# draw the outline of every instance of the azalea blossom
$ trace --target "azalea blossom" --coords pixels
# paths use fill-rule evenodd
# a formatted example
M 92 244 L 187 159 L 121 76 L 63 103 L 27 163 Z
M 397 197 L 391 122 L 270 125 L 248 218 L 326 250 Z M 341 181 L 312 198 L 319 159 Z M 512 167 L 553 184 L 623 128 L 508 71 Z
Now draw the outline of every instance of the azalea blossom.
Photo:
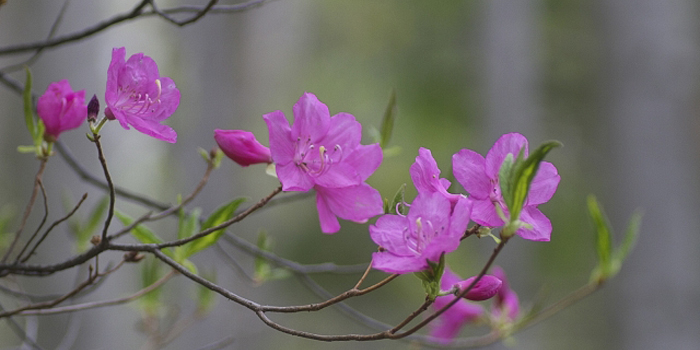
M 437 262 L 443 253 L 448 253 L 457 249 L 468 224 L 471 210 L 471 203 L 466 197 L 459 198 L 453 208 L 450 200 L 439 193 L 420 193 L 413 202 L 407 216 L 397 215 L 383 215 L 369 228 L 371 239 L 383 249 L 379 252 L 373 253 L 372 267 L 390 273 L 402 274 L 420 271 L 428 268 L 428 260 Z
M 276 111 L 263 116 L 269 130 L 271 156 L 276 168 L 276 172 L 284 191 L 308 191 L 313 188 L 316 190 L 316 199 L 322 231 L 326 233 L 337 232 L 340 228 L 337 217 L 361 223 L 366 222 L 369 218 L 383 213 L 383 202 L 379 192 L 365 183 L 368 177 L 375 171 L 382 161 L 382 152 L 379 144 L 361 145 L 361 126 L 351 114 L 340 113 L 331 117 L 328 108 L 311 93 L 304 93 L 293 108 L 294 120 L 291 128 L 282 111 Z
M 446 191 L 450 185 L 450 181 L 444 178 L 440 178 L 440 170 L 430 150 L 422 147 L 419 150 L 419 155 L 415 158 L 415 162 L 411 166 L 409 172 L 414 185 L 419 193 L 428 193 L 437 192 L 449 199 L 454 204 L 462 196 L 458 194 L 453 194 Z
M 528 145 L 525 137 L 516 133 L 509 133 L 500 137 L 485 157 L 471 150 L 463 149 L 453 156 L 453 171 L 456 179 L 469 194 L 469 198 L 473 201 L 472 220 L 483 226 L 496 227 L 506 224 L 497 213 L 496 206 L 500 207 L 504 214 L 508 216 L 508 211 L 501 193 L 499 182 L 499 170 L 505 158 L 511 153 L 515 158 L 524 147 L 524 157 L 528 157 Z M 560 181 L 560 177 L 554 165 L 548 162 L 541 162 L 537 173 L 532 182 L 519 219 L 532 227 L 520 227 L 515 233 L 523 238 L 536 241 L 549 241 L 552 229 L 550 220 L 536 207 L 540 204 L 547 202 L 554 194 Z
M 224 153 L 228 157 L 240 165 L 246 167 L 252 164 L 263 163 L 271 163 L 272 161 L 270 150 L 258 142 L 253 133 L 248 131 L 240 130 L 226 130 L 216 129 L 214 137 L 216 142 Z
M 484 310 L 482 306 L 466 301 L 463 298 L 449 308 L 430 324 L 431 330 L 429 334 L 443 344 L 448 344 L 457 336 L 464 325 L 478 321 L 482 317 Z M 440 284 L 441 290 L 449 290 L 460 281 L 460 277 L 454 273 L 449 268 L 445 268 Z M 443 308 L 455 298 L 455 295 L 437 296 L 432 306 L 435 311 Z
M 109 65 L 105 96 L 106 107 L 105 114 L 109 119 L 117 119 L 122 127 L 128 130 L 132 126 L 137 130 L 152 137 L 172 143 L 176 143 L 177 133 L 170 127 L 160 123 L 175 113 L 180 101 L 180 93 L 172 79 L 160 76 L 157 65 L 154 60 L 142 53 L 138 53 L 131 56 L 126 61 L 126 49 L 122 48 L 113 48 L 112 59 Z
M 47 140 L 52 142 L 58 139 L 59 135 L 64 131 L 77 128 L 87 119 L 87 107 L 85 104 L 85 90 L 74 92 L 72 89 L 68 80 L 62 80 L 50 84 L 44 94 L 39 97 L 37 104 L 37 113 L 45 125 L 45 136 Z
M 492 314 L 497 318 L 501 317 L 501 315 L 505 315 L 507 321 L 512 322 L 516 320 L 519 314 L 519 302 L 517 294 L 510 288 L 504 271 L 499 267 L 495 267 L 492 272 L 494 275 L 502 281 L 502 285 L 495 298 L 492 308 Z

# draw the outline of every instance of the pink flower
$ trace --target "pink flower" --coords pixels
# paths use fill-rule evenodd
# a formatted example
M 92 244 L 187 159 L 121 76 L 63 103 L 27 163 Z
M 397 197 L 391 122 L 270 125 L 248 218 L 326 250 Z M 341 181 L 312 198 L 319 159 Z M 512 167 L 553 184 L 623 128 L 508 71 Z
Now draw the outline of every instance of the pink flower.
M 383 215 L 369 228 L 371 237 L 374 242 L 384 249 L 379 252 L 373 253 L 372 267 L 390 273 L 397 273 L 401 274 L 420 271 L 429 267 L 427 260 L 437 262 L 441 254 L 453 251 L 457 248 L 469 222 L 471 203 L 467 198 L 459 198 L 453 209 L 450 201 L 439 193 L 420 193 L 413 202 L 407 216 L 395 215 Z
M 484 275 L 464 297 L 465 298 L 470 300 L 479 301 L 490 299 L 498 293 L 502 286 L 502 281 L 497 277 L 490 275 Z M 476 278 L 476 275 L 463 281 L 457 282 L 454 286 L 461 292 L 470 286 Z
M 142 53 L 135 54 L 125 61 L 126 51 L 124 47 L 113 49 L 111 62 L 109 68 L 105 96 L 106 107 L 105 114 L 109 119 L 117 119 L 123 128 L 128 129 L 131 125 L 137 130 L 152 137 L 172 143 L 176 143 L 177 133 L 170 127 L 160 123 L 175 113 L 180 101 L 180 93 L 172 79 L 160 76 L 157 65 L 154 60 Z
M 74 92 L 69 84 L 68 80 L 61 80 L 50 84 L 44 94 L 38 99 L 37 106 L 37 114 L 42 120 L 46 128 L 45 133 L 51 140 L 55 141 L 63 131 L 77 128 L 87 119 L 87 107 L 84 100 L 85 94 L 84 90 Z
M 506 278 L 505 272 L 499 267 L 495 267 L 492 272 L 492 273 L 503 282 L 502 286 L 496 295 L 492 308 L 492 314 L 497 318 L 504 313 L 507 317 L 508 321 L 515 321 L 519 314 L 519 302 L 517 294 L 510 288 Z
M 449 199 L 454 204 L 462 196 L 458 194 L 453 194 L 446 191 L 450 185 L 450 181 L 439 177 L 441 171 L 440 170 L 429 149 L 421 147 L 419 150 L 419 154 L 410 168 L 410 174 L 418 193 L 428 193 L 437 192 Z
M 477 321 L 484 313 L 482 306 L 468 302 L 462 299 L 448 309 L 432 322 L 430 335 L 439 341 L 444 344 L 448 344 L 457 336 L 464 325 Z M 441 289 L 446 290 L 450 289 L 459 282 L 460 278 L 446 267 L 441 280 Z M 438 296 L 432 306 L 436 310 L 443 308 L 455 298 L 454 295 Z
M 252 164 L 263 163 L 271 163 L 272 161 L 270 150 L 258 142 L 252 132 L 240 130 L 224 130 L 216 129 L 214 137 L 217 143 L 225 155 L 240 165 L 246 167 Z
M 470 195 L 469 197 L 474 203 L 471 219 L 482 226 L 497 227 L 505 224 L 496 212 L 496 205 L 500 206 L 506 216 L 508 212 L 501 193 L 498 174 L 501 166 L 507 155 L 512 153 L 515 158 L 524 146 L 524 157 L 528 156 L 527 140 L 521 134 L 511 133 L 502 136 L 494 145 L 485 158 L 472 150 L 463 149 L 453 156 L 453 170 L 455 177 Z M 550 220 L 536 206 L 546 202 L 552 197 L 558 186 L 560 178 L 554 165 L 548 162 L 541 162 L 537 173 L 532 182 L 520 216 L 520 220 L 532 226 L 532 228 L 520 228 L 515 232 L 523 238 L 536 241 L 549 241 L 552 229 Z
M 276 111 L 263 116 L 269 128 L 271 157 L 276 166 L 276 171 L 284 191 L 309 191 L 312 187 L 317 191 L 317 205 L 322 231 L 326 233 L 337 232 L 340 227 L 337 217 L 361 223 L 383 212 L 383 204 L 380 193 L 363 182 L 376 170 L 382 160 L 382 152 L 379 144 L 361 145 L 361 126 L 351 114 L 340 113 L 331 117 L 328 108 L 311 93 L 304 93 L 293 108 L 294 122 L 291 128 L 282 111 Z

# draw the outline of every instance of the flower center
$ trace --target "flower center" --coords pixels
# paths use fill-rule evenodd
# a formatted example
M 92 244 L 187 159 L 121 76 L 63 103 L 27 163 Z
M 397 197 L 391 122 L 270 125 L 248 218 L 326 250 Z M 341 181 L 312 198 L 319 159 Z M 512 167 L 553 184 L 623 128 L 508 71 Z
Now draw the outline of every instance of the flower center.
M 328 171 L 333 164 L 342 158 L 342 150 L 341 146 L 336 144 L 331 152 L 324 146 L 319 146 L 316 152 L 316 146 L 312 141 L 310 136 L 301 137 L 301 135 L 294 144 L 294 163 L 300 168 L 308 174 L 315 177 L 320 176 Z
M 437 228 L 433 226 L 432 222 L 429 220 L 423 220 L 420 216 L 416 220 L 415 228 L 413 231 L 408 227 L 404 229 L 404 240 L 408 249 L 418 256 L 420 256 L 427 245 L 436 237 L 444 233 L 445 227 L 443 226 Z
M 128 85 L 124 87 L 118 86 L 119 98 L 115 105 L 115 106 L 124 112 L 131 114 L 144 115 L 142 114 L 154 113 L 156 105 L 161 103 L 160 99 L 162 91 L 162 87 L 160 79 L 157 79 L 153 82 L 156 84 L 157 92 L 155 96 L 152 96 L 147 93 L 143 94 L 136 91 Z

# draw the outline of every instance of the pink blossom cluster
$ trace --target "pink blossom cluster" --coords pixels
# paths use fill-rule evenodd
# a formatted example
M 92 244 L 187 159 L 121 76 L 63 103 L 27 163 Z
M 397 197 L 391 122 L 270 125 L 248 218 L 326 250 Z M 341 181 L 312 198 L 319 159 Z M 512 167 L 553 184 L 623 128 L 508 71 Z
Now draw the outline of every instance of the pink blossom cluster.
M 128 130 L 130 126 L 147 135 L 172 143 L 176 142 L 177 134 L 173 129 L 161 123 L 174 113 L 180 103 L 180 93 L 172 79 L 160 76 L 157 65 L 153 59 L 141 53 L 135 54 L 126 59 L 126 51 L 123 47 L 113 49 L 111 61 L 107 71 L 105 98 L 106 105 L 105 116 L 111 120 L 118 120 L 122 127 Z M 46 126 L 45 137 L 49 141 L 55 141 L 62 132 L 79 127 L 88 117 L 84 90 L 74 92 L 67 79 L 50 84 L 47 90 L 39 99 L 37 105 L 37 114 Z M 93 97 L 93 105 L 98 106 L 99 102 Z
M 324 233 L 336 233 L 340 228 L 338 218 L 363 223 L 373 217 L 383 213 L 383 202 L 380 193 L 365 182 L 378 167 L 382 160 L 382 151 L 378 144 L 361 145 L 362 127 L 353 116 L 347 113 L 341 113 L 331 116 L 327 106 L 310 93 L 304 93 L 293 107 L 294 122 L 290 125 L 282 111 L 275 111 L 262 116 L 268 126 L 270 145 L 269 149 L 258 142 L 252 133 L 240 130 L 215 130 L 215 141 L 227 156 L 242 166 L 246 166 L 257 163 L 274 163 L 277 175 L 284 191 L 297 191 L 306 192 L 314 189 L 316 193 L 316 202 L 321 228 Z

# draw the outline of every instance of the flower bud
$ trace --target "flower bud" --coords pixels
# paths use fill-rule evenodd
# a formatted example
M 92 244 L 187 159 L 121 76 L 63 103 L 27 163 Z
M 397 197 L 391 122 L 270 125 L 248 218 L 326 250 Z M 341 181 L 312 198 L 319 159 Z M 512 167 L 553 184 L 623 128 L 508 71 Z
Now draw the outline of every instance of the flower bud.
M 79 127 L 85 121 L 87 114 L 87 109 L 84 103 L 85 90 L 73 92 L 68 80 L 62 80 L 58 82 L 51 83 L 45 93 L 38 99 L 37 106 L 37 114 L 42 120 L 46 128 L 45 133 L 46 139 L 55 141 L 62 132 Z
M 464 297 L 467 299 L 477 301 L 485 300 L 493 297 L 498 293 L 502 285 L 502 281 L 496 277 L 491 275 L 484 275 Z M 459 293 L 469 287 L 476 278 L 476 276 L 469 278 L 454 285 L 459 291 L 457 292 Z
M 87 106 L 87 118 L 89 122 L 95 122 L 97 118 L 97 116 L 99 112 L 99 101 L 96 96 L 97 95 L 93 95 Z
M 271 153 L 269 149 L 258 142 L 252 132 L 240 130 L 223 130 L 217 129 L 214 136 L 215 140 L 226 156 L 240 165 L 245 167 L 252 164 L 263 163 L 272 163 Z

